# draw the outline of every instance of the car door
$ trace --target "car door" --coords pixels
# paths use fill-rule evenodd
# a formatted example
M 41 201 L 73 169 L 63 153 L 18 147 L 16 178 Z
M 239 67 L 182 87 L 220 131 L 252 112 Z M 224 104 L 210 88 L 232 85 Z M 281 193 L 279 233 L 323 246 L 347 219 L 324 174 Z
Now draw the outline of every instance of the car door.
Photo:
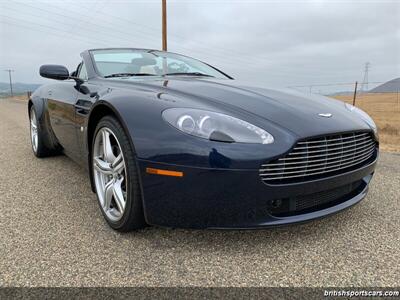
M 81 163 L 85 166 L 87 166 L 87 154 L 88 154 L 86 146 L 87 119 L 89 115 L 90 110 L 92 106 L 98 98 L 98 94 L 97 93 L 99 89 L 98 85 L 88 80 L 87 70 L 84 62 L 82 62 L 78 68 L 77 72 L 77 76 L 84 81 L 80 86 L 78 90 L 76 102 L 74 106 L 75 110 L 75 120 L 77 128 L 77 139 L 79 155 L 79 159 Z
M 51 126 L 56 136 L 58 141 L 67 155 L 74 157 L 78 154 L 75 115 L 75 107 L 78 91 L 76 87 L 76 82 L 73 80 L 64 80 L 51 86 L 47 92 L 48 109 Z

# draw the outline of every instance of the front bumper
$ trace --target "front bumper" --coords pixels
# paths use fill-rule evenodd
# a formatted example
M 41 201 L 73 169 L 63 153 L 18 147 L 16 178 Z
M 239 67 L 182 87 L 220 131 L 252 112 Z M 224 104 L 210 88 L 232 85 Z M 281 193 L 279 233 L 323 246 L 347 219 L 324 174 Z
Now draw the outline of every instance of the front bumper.
M 361 201 L 367 195 L 368 185 L 375 170 L 378 154 L 376 152 L 376 159 L 360 169 L 342 174 L 308 182 L 282 185 L 267 185 L 261 181 L 258 170 L 223 169 L 213 168 L 199 168 L 166 164 L 138 159 L 142 182 L 142 190 L 145 218 L 149 224 L 169 227 L 192 228 L 255 228 L 282 225 L 307 221 L 332 214 L 347 208 Z M 300 197 L 336 189 L 357 182 L 357 189 L 335 200 L 321 206 L 313 210 L 284 216 L 273 214 L 270 204 L 277 199 L 290 199 L 294 197 Z M 184 177 L 173 177 L 150 174 L 146 173 L 146 168 L 155 168 L 183 172 Z

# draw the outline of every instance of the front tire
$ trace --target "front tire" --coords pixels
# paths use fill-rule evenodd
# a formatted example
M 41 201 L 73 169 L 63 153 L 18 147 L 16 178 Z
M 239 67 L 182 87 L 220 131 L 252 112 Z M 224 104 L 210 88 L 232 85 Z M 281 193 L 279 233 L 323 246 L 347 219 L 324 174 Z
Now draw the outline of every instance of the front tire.
M 113 116 L 106 116 L 101 119 L 97 125 L 92 143 L 91 159 L 93 176 L 97 198 L 102 212 L 108 224 L 114 229 L 118 231 L 125 232 L 145 227 L 146 224 L 144 218 L 141 193 L 136 164 L 134 151 L 130 143 L 129 139 L 120 123 Z

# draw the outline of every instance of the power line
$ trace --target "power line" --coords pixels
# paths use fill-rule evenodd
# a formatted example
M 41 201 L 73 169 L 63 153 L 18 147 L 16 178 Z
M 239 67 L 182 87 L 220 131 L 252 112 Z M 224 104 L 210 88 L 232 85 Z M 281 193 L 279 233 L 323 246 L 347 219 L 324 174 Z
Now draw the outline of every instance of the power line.
M 101 46 L 105 46 L 105 47 L 109 46 L 109 41 L 103 39 L 95 38 L 90 35 L 83 36 L 75 33 L 75 34 L 70 33 L 66 30 L 62 30 L 55 27 L 21 19 L 4 15 L 0 15 L 3 19 L 0 22 L 20 27 L 27 28 L 31 30 L 37 30 L 37 31 L 51 34 L 56 35 L 64 39 L 68 38 L 69 39 L 73 39 L 79 41 L 83 41 L 90 44 L 89 40 L 100 42 Z M 30 24 L 53 31 L 56 31 L 59 35 L 53 32 L 49 32 L 26 26 L 22 24 Z M 129 41 L 114 36 L 114 39 L 123 40 L 129 46 Z M 13 23 L 4 19 L 7 18 L 17 21 L 19 23 Z M 70 24 L 58 20 L 57 23 L 61 24 L 63 23 L 69 26 Z M 66 34 L 71 36 L 64 36 L 61 34 Z M 87 28 L 86 28 L 86 30 L 93 31 Z M 225 57 L 225 61 L 228 62 L 228 61 Z M 223 59 L 218 59 L 221 60 Z
M 12 98 L 13 96 L 13 89 L 12 80 L 11 73 L 15 71 L 11 69 L 7 69 L 3 71 L 10 73 L 9 74 L 9 80 L 11 95 Z
M 211 53 L 218 55 L 214 51 L 219 51 L 224 58 L 229 57 L 235 57 L 235 61 L 238 61 L 237 57 L 241 58 L 244 57 L 248 57 L 249 52 L 242 52 L 235 49 L 229 48 L 224 48 L 219 46 L 210 48 L 205 46 L 203 41 L 198 41 L 190 38 L 190 42 L 196 44 L 195 49 L 192 49 L 182 46 L 181 43 L 171 38 L 173 37 L 187 42 L 188 38 L 178 34 L 174 33 L 168 32 L 168 42 L 178 45 L 182 48 L 187 49 L 191 52 L 195 51 L 199 52 L 199 48 L 207 51 L 208 56 Z M 104 5 L 99 12 L 103 15 L 108 16 L 113 18 L 113 21 L 117 21 L 123 23 L 123 24 L 128 23 L 135 25 L 135 31 L 137 31 L 138 27 L 152 33 L 152 34 L 160 32 L 160 29 L 147 25 L 136 22 L 131 19 L 128 19 L 118 15 L 111 14 L 108 10 L 104 11 Z M 272 61 L 264 57 L 262 57 L 253 53 L 252 55 L 252 59 L 257 61 L 263 61 L 269 63 Z M 291 70 L 294 68 L 289 68 L 288 73 L 280 72 L 281 74 L 288 75 L 292 75 Z M 315 66 L 319 73 L 321 73 L 321 66 L 317 65 L 319 66 Z M 342 67 L 339 71 L 342 73 L 347 70 Z M 351 69 L 347 69 L 349 73 L 350 72 L 354 72 L 354 68 Z M 55 5 L 50 5 L 56 8 L 60 8 Z M 331 74 L 330 70 L 325 71 L 329 74 Z M 282 66 L 280 66 L 280 70 L 283 70 Z M 310 68 L 309 64 L 306 68 Z M 200 53 L 203 53 L 200 49 Z M 102 2 L 106 3 L 107 1 Z
M 23 5 L 34 9 L 40 12 L 40 15 L 36 14 L 33 12 L 28 12 L 19 10 L 12 7 L 2 6 L 7 9 L 15 11 L 20 13 L 34 16 L 39 17 L 43 20 L 43 12 L 47 13 L 46 17 L 55 18 L 57 23 L 63 23 L 70 27 L 75 26 L 77 23 L 82 21 L 82 18 L 73 17 L 57 12 L 33 6 L 28 4 Z M 132 37 L 132 32 L 120 31 L 122 30 L 118 29 L 104 25 L 108 23 L 103 20 L 101 24 L 91 22 L 87 20 L 89 16 L 85 16 L 86 24 L 95 26 L 94 30 L 87 27 L 89 26 L 80 26 L 78 32 L 88 30 L 97 33 L 101 33 L 104 29 L 112 32 L 111 37 L 115 37 L 116 34 L 120 34 L 124 35 L 124 38 L 120 38 L 127 42 L 128 40 L 126 36 Z M 156 38 L 151 38 L 147 35 L 143 38 L 156 42 Z M 62 22 L 58 16 L 62 17 L 70 23 Z M 107 38 L 110 38 L 110 35 L 107 35 Z M 17 4 L 21 4 L 22 3 L 14 2 Z
M 70 17 L 60 13 L 38 8 L 27 4 L 25 5 L 38 10 L 42 10 L 49 13 L 49 16 L 55 18 L 52 14 L 60 16 L 67 19 L 71 24 L 61 21 L 60 18 L 57 18 L 57 24 L 65 24 L 70 27 L 75 25 L 72 20 L 82 20 L 79 18 Z M 191 53 L 195 52 L 200 53 L 209 57 L 213 57 L 219 61 L 227 63 L 233 63 L 230 59 L 225 56 L 221 56 L 214 53 L 210 55 L 210 52 L 204 52 L 198 49 L 194 50 L 192 49 L 180 46 L 182 49 L 186 50 Z M 12 17 L 1 15 L 3 17 L 12 18 L 22 23 L 29 22 L 38 26 L 47 28 L 51 30 L 56 30 L 62 32 L 66 34 L 77 35 L 71 33 L 67 30 L 61 30 L 57 28 L 39 23 L 35 23 L 31 21 L 27 21 Z M 130 44 L 130 41 L 125 38 L 119 37 L 115 35 L 115 29 L 107 26 L 101 25 L 105 29 L 112 31 L 112 38 L 124 41 L 125 43 Z M 80 32 L 85 31 L 90 31 L 99 34 L 99 29 L 91 29 L 86 27 L 78 29 Z M 90 37 L 88 39 L 99 41 L 104 45 L 110 46 L 107 40 Z M 23 12 L 21 13 L 42 18 L 44 15 L 38 15 L 31 12 Z M 117 34 L 128 35 L 132 37 L 132 33 L 125 32 L 117 29 Z M 236 62 L 241 62 L 246 64 L 249 62 L 239 59 L 235 59 Z M 4 7 L 7 9 L 19 12 L 20 11 L 9 7 Z M 150 38 L 147 34 L 146 38 L 151 40 L 155 40 L 155 38 Z M 92 22 L 88 22 L 88 24 L 92 24 L 98 26 Z M 19 5 L 21 3 L 15 2 Z M 284 76 L 288 75 L 286 72 Z M 19 27 L 19 25 L 14 24 Z M 295 76 L 297 75 L 291 74 Z
M 87 19 L 83 19 L 79 22 L 75 22 L 73 27 L 72 25 L 69 31 L 69 32 L 73 32 L 75 29 L 84 27 L 87 23 L 88 21 Z M 99 12 L 100 8 L 98 5 L 100 0 L 96 0 L 96 2 L 89 8 L 87 9 L 90 9 L 92 14 L 100 13 Z M 105 2 L 101 2 L 101 6 L 104 6 L 105 4 Z
M 11 25 L 28 29 L 34 31 L 36 31 L 57 36 L 63 39 L 63 40 L 68 39 L 72 39 L 77 41 L 86 43 L 91 44 L 90 40 L 96 41 L 100 41 L 100 46 L 109 46 L 109 43 L 103 40 L 99 40 L 95 38 L 91 37 L 86 37 L 75 34 L 70 33 L 53 27 L 40 24 L 30 21 L 23 20 L 6 16 L 5 17 L 15 19 L 19 23 L 13 23 L 9 21 L 3 20 L 5 19 L 0 20 L 0 23 L 3 23 Z M 288 76 L 278 71 L 271 72 L 275 78 L 280 77 L 282 78 Z M 291 77 L 296 77 L 301 78 L 308 77 L 312 77 L 311 73 L 307 76 L 308 75 L 297 75 L 292 72 Z M 31 26 L 33 25 L 41 27 L 41 28 L 48 29 L 46 30 L 41 30 L 37 28 Z M 293 87 L 306 87 L 304 86 L 296 86 L 290 86 Z M 312 86 L 320 86 L 317 84 L 312 84 Z M 62 35 L 67 33 L 69 36 Z M 23 25 L 28 23 L 32 25 L 31 25 Z M 49 30 L 55 31 L 56 32 L 46 31 Z M 311 85 L 306 85 L 307 88 Z M 352 82 L 348 84 L 353 84 Z M 335 83 L 331 85 L 336 85 Z
M 103 19 L 101 24 L 95 23 L 87 21 L 87 23 L 96 26 L 96 30 L 85 28 L 80 28 L 79 31 L 85 30 L 94 31 L 97 33 L 102 32 L 98 30 L 99 26 L 108 30 L 112 32 L 112 37 L 116 38 L 115 34 L 120 34 L 131 37 L 134 36 L 132 32 L 128 32 L 106 26 L 103 23 L 107 24 Z M 72 20 L 81 21 L 81 18 L 72 17 L 56 12 L 46 9 L 39 8 L 28 4 L 24 4 L 24 6 L 27 6 L 37 10 L 44 11 L 48 13 L 52 18 L 54 14 L 65 18 L 68 20 Z M 184 47 L 180 46 L 181 48 L 185 49 L 190 52 L 194 52 L 203 53 L 208 56 L 215 57 L 219 60 L 223 60 L 227 62 L 232 62 L 225 56 L 221 56 L 214 54 L 210 55 L 210 52 L 205 52 Z M 152 38 L 147 34 L 142 33 L 135 28 L 135 32 L 145 36 L 143 37 L 144 39 L 150 40 L 156 44 L 155 40 L 159 38 Z M 71 10 L 64 10 L 65 11 L 69 11 L 76 15 L 80 15 L 86 18 L 90 17 L 89 15 L 85 15 L 81 13 L 72 12 Z M 119 38 L 129 43 L 131 42 L 125 38 Z M 5 8 L 16 11 L 14 8 L 6 7 Z M 58 18 L 56 23 L 63 23 Z M 51 27 L 36 23 L 39 26 Z M 32 13 L 23 12 L 23 13 L 33 15 Z M 21 21 L 20 19 L 16 19 L 24 23 L 26 21 Z M 22 3 L 14 2 L 15 3 L 22 5 Z M 108 24 L 114 25 L 113 23 L 108 22 Z M 68 24 L 68 26 L 73 26 L 73 24 Z M 37 16 L 42 18 L 42 14 L 41 16 L 35 15 Z M 62 32 L 68 33 L 66 30 Z M 54 5 L 49 5 L 54 7 Z M 139 38 L 142 39 L 142 37 Z
M 199 42 L 191 39 L 191 42 L 199 44 L 201 46 L 196 46 L 194 49 L 185 47 L 180 43 L 170 39 L 168 40 L 182 49 L 187 50 L 186 52 L 191 54 L 194 53 L 199 53 L 208 57 L 216 58 L 218 62 L 222 61 L 226 63 L 232 64 L 232 61 L 241 62 L 248 65 L 249 61 L 242 59 L 243 56 L 247 57 L 249 53 L 240 53 L 232 49 L 226 50 L 219 47 L 205 48 L 203 42 Z M 135 25 L 135 29 L 134 33 L 142 35 L 146 39 L 151 39 L 148 33 L 141 32 L 138 27 L 144 28 L 148 31 L 155 31 L 159 32 L 159 29 L 132 21 L 132 20 L 111 14 L 103 10 L 103 7 L 101 10 L 102 15 L 113 17 L 113 21 L 128 22 Z M 114 28 L 106 27 L 102 24 L 109 24 L 115 27 L 115 24 L 103 19 L 102 18 L 101 24 L 88 21 L 92 16 L 92 14 L 86 14 L 62 8 L 63 12 L 71 12 L 72 15 L 84 17 L 87 23 L 92 25 L 99 26 L 113 31 L 112 36 L 115 36 L 116 31 Z M 289 71 L 288 72 L 282 71 L 283 69 L 281 65 L 278 71 L 273 71 L 273 77 L 281 77 L 288 76 L 301 78 L 308 77 L 316 77 L 316 75 L 308 74 L 295 74 Z M 33 8 L 42 11 L 46 11 L 52 14 L 57 14 L 69 19 L 74 19 L 81 23 L 82 18 L 71 17 L 46 9 L 36 7 L 25 3 L 21 3 L 17 1 L 13 1 L 13 3 Z M 252 55 L 252 61 L 263 61 L 269 63 L 272 61 L 256 55 Z M 229 56 L 225 55 L 215 53 L 216 49 L 222 51 L 229 53 Z M 46 3 L 46 6 L 53 6 L 56 10 L 62 9 L 58 6 L 50 3 Z M 125 35 L 133 36 L 132 32 L 128 32 L 117 30 L 119 32 Z M 172 33 L 168 36 L 174 36 L 184 40 L 188 39 Z M 229 59 L 236 53 L 241 56 Z M 337 77 L 334 75 L 323 76 L 326 78 L 331 77 Z M 319 75 L 321 72 L 320 67 L 318 67 Z M 208 50 L 201 50 L 201 48 L 206 49 Z M 78 29 L 82 31 L 82 28 Z M 342 68 L 341 72 L 343 72 Z
M 30 21 L 28 21 L 16 18 L 3 15 L 0 15 L 0 17 L 5 18 L 9 18 L 19 22 L 20 23 L 10 23 L 9 21 L 2 19 L 0 22 L 22 27 L 29 28 L 33 30 L 35 30 L 38 28 L 31 28 L 28 26 L 24 26 L 24 24 L 30 24 L 32 25 L 41 27 L 66 34 L 70 35 L 72 36 L 67 36 L 46 31 L 40 31 L 43 32 L 48 33 L 55 34 L 59 36 L 65 40 L 66 39 L 72 39 L 85 42 L 90 43 L 89 39 L 90 40 L 98 42 L 100 41 L 102 46 L 106 46 L 107 42 L 103 40 L 99 40 L 94 38 L 88 37 L 84 37 L 79 35 L 73 34 L 71 34 L 67 32 L 54 27 L 48 26 Z
M 202 50 L 197 47 L 194 49 L 185 47 L 180 44 L 170 40 L 173 44 L 178 44 L 180 49 L 186 50 L 185 52 L 192 56 L 195 53 L 199 53 L 203 56 L 206 56 L 208 60 L 213 57 L 218 63 L 229 64 L 230 66 L 233 62 L 248 65 L 249 61 L 241 57 L 232 58 L 232 52 L 231 50 L 229 56 L 215 53 L 215 47 L 211 50 Z M 115 24 L 102 19 L 101 23 L 88 21 L 88 19 L 92 17 L 92 15 L 88 15 L 63 8 L 63 12 L 70 12 L 75 16 L 82 16 L 87 21 L 87 25 L 92 25 L 96 27 L 95 29 L 79 28 L 79 31 L 86 30 L 94 31 L 98 34 L 105 30 L 98 30 L 99 26 L 112 32 L 111 37 L 119 39 L 118 34 L 126 35 L 130 37 L 134 36 L 133 32 L 127 32 L 119 29 L 115 29 Z M 38 10 L 48 12 L 50 17 L 55 17 L 52 15 L 57 15 L 67 19 L 68 20 L 77 20 L 74 22 L 80 22 L 83 18 L 69 16 L 55 11 L 30 5 L 26 3 L 20 3 L 17 1 L 12 1 L 14 3 L 32 8 Z M 296 74 L 292 72 L 284 72 L 281 67 L 278 71 L 274 71 L 270 74 L 275 77 L 288 77 L 286 76 L 301 78 L 308 77 L 310 78 L 318 76 L 311 74 Z M 159 37 L 149 37 L 149 34 L 140 32 L 136 25 L 134 33 L 137 34 L 143 35 L 145 39 L 150 40 L 156 44 L 155 40 L 159 40 Z M 252 56 L 252 64 L 258 61 L 271 62 L 261 57 Z M 61 8 L 46 2 L 46 6 L 52 6 L 57 9 Z M 110 14 L 106 14 L 115 18 L 114 20 L 120 20 L 120 17 L 114 16 Z M 132 43 L 131 42 L 121 37 L 120 39 L 129 44 Z M 337 77 L 334 75 L 330 76 L 324 76 L 324 78 L 333 77 Z M 107 23 L 114 27 L 105 26 Z M 106 41 L 105 44 L 109 46 L 109 45 Z M 69 24 L 67 26 L 75 26 Z M 248 57 L 248 53 L 244 56 Z M 60 22 L 58 17 L 57 22 Z M 110 35 L 106 37 L 109 39 Z M 11 9 L 8 6 L 7 9 Z M 43 26 L 42 24 L 37 26 Z M 42 14 L 40 17 L 43 18 Z
M 119 37 L 118 34 L 131 37 L 135 35 L 130 32 L 123 31 L 119 29 L 115 29 L 115 24 L 108 22 L 113 27 L 105 26 L 103 25 L 108 23 L 104 19 L 101 24 L 95 23 L 88 21 L 89 15 L 84 15 L 84 14 L 63 9 L 63 12 L 70 12 L 77 16 L 81 16 L 85 18 L 86 24 L 96 26 L 96 29 L 91 29 L 87 26 L 79 28 L 78 32 L 85 31 L 91 31 L 97 34 L 104 32 L 104 29 L 98 30 L 99 26 L 113 33 L 111 35 L 107 34 L 107 41 L 101 38 L 101 44 L 109 46 L 109 40 L 110 38 L 122 40 L 129 45 L 131 42 L 125 38 Z M 232 58 L 232 52 L 229 57 L 226 55 L 218 55 L 213 49 L 206 52 L 201 50 L 196 47 L 196 49 L 187 48 L 179 44 L 179 47 L 188 51 L 184 51 L 191 54 L 196 53 L 201 53 L 207 57 L 207 59 L 213 58 L 218 62 L 231 65 L 233 62 L 238 63 L 242 63 L 247 66 L 250 62 L 240 57 L 236 58 Z M 53 15 L 61 16 L 74 24 L 68 24 L 69 28 L 78 21 L 82 21 L 82 18 L 73 17 L 57 12 L 43 8 L 39 8 L 25 3 L 23 4 L 13 0 L 14 3 L 30 7 L 38 10 L 48 12 L 48 17 L 54 17 Z M 307 74 L 296 74 L 292 72 L 285 72 L 280 70 L 271 72 L 272 77 L 285 77 L 287 76 L 300 78 L 309 77 L 317 77 L 311 73 Z M 72 35 L 71 39 L 75 39 L 76 34 L 71 34 L 70 32 L 57 29 L 53 27 L 35 23 L 37 26 L 44 27 L 61 32 Z M 147 40 L 151 40 L 152 42 L 160 38 L 149 37 L 149 35 L 139 31 L 136 26 L 134 33 L 144 35 Z M 80 36 L 88 43 L 87 39 L 100 41 L 100 39 L 92 37 L 91 35 L 87 35 L 88 37 Z M 268 61 L 256 56 L 252 58 L 252 63 L 258 60 Z M 15 19 L 23 23 L 28 22 L 25 20 Z M 57 18 L 57 23 L 66 23 L 60 21 L 60 18 Z M 114 16 L 116 20 L 120 21 L 120 17 Z M 59 7 L 49 4 L 57 9 L 61 9 Z M 330 76 L 324 76 L 325 78 L 334 77 L 334 75 Z M 43 20 L 43 14 L 39 15 Z M 19 26 L 19 24 L 14 24 L 15 26 Z M 75 23 L 71 20 L 76 20 Z M 12 8 L 6 7 L 8 9 Z M 112 16 L 114 15 L 106 14 Z
M 172 43 L 179 45 L 179 48 L 186 50 L 190 53 L 200 53 L 207 56 L 207 57 L 211 57 L 229 64 L 233 63 L 231 58 L 233 51 L 229 49 L 229 58 L 227 55 L 215 53 L 215 48 L 210 49 L 203 47 L 203 50 L 196 48 L 194 49 L 182 46 L 181 44 L 171 40 Z M 133 33 L 109 27 L 103 24 L 109 24 L 114 27 L 116 25 L 106 20 L 102 20 L 101 24 L 87 21 L 87 23 L 96 26 L 96 32 L 98 32 L 97 27 L 101 27 L 112 31 L 113 36 L 118 33 L 132 37 Z M 34 9 L 47 12 L 51 15 L 51 14 L 55 14 L 61 16 L 70 20 L 75 20 L 78 22 L 83 19 L 75 17 L 68 16 L 64 14 L 43 8 L 39 8 L 25 3 L 20 3 L 17 1 L 13 1 L 13 3 L 26 6 Z M 274 76 L 280 75 L 283 76 L 304 77 L 304 76 L 315 77 L 311 75 L 297 75 L 291 72 L 274 71 Z M 69 12 L 76 16 L 81 16 L 87 19 L 91 17 L 91 15 L 81 13 L 63 8 L 63 12 Z M 142 35 L 145 39 L 153 41 L 159 38 L 152 38 L 146 33 L 140 32 L 136 25 L 134 33 Z M 241 56 L 248 56 L 248 53 L 244 54 L 240 54 L 240 57 L 235 57 L 234 60 L 236 62 L 240 62 L 247 65 L 249 61 L 242 58 Z M 254 56 L 251 60 L 258 61 L 262 61 L 270 63 L 271 62 L 263 58 Z M 119 20 L 122 18 L 110 14 L 102 13 L 115 18 L 115 20 Z M 57 9 L 61 9 L 58 6 L 46 3 L 47 6 L 51 6 Z M 133 24 L 135 22 L 129 22 Z
M 23 23 L 29 22 L 38 26 L 45 27 L 53 30 L 57 30 L 66 34 L 68 34 L 74 36 L 84 36 L 74 33 L 73 34 L 70 30 L 66 29 L 75 25 L 64 21 L 59 18 L 57 18 L 57 20 L 55 24 L 66 25 L 67 27 L 64 26 L 65 30 L 60 29 L 53 26 L 32 22 L 32 18 L 29 19 L 29 21 L 24 20 L 13 17 L 2 15 L 0 15 L 1 17 L 10 18 L 17 20 Z M 124 40 L 122 41 L 127 42 L 129 41 L 117 37 L 111 36 L 112 37 L 107 37 L 107 39 L 108 40 L 94 37 L 91 36 L 93 35 L 88 35 L 90 39 L 98 41 L 101 41 L 104 45 L 108 45 L 109 43 L 109 39 L 118 39 L 118 41 Z M 96 34 L 98 33 L 98 30 L 96 30 L 88 28 L 80 28 L 79 31 L 81 33 L 87 31 L 92 32 Z M 30 16 L 42 17 L 42 15 L 35 14 L 31 12 L 28 13 L 26 12 L 21 13 Z M 6 9 L 10 9 L 13 10 L 12 8 L 5 7 Z M 18 10 L 14 10 L 14 11 L 18 12 Z M 20 11 L 19 14 L 21 14 Z
M 120 16 L 117 16 L 108 12 L 101 10 L 102 15 L 105 15 L 114 18 L 113 20 L 118 21 L 124 23 L 129 23 L 135 25 L 135 29 L 136 31 L 138 26 L 145 30 L 149 32 L 158 33 L 159 29 L 157 28 L 135 22 L 130 19 L 124 18 Z M 238 55 L 243 56 L 247 56 L 248 54 L 249 53 L 239 52 L 233 49 L 228 49 L 220 47 L 212 47 L 212 51 L 218 50 L 226 53 L 221 55 L 225 55 L 230 54 L 228 55 L 232 56 L 232 53 L 236 53 Z M 207 47 L 204 47 L 204 42 L 197 41 L 191 39 L 191 42 L 197 44 L 196 48 L 203 48 L 203 50 L 205 50 L 209 51 L 211 49 Z M 168 36 L 170 36 L 186 41 L 188 37 L 184 37 L 173 33 L 169 33 Z M 180 45 L 180 43 L 176 41 L 169 39 L 170 40 L 175 43 Z M 55 5 L 49 5 L 54 7 L 59 9 L 59 7 Z M 144 33 L 142 34 L 148 35 L 148 33 Z M 263 58 L 259 57 L 261 58 L 259 59 L 265 59 Z M 106 1 L 102 2 L 105 3 Z M 72 12 L 71 9 L 70 12 Z

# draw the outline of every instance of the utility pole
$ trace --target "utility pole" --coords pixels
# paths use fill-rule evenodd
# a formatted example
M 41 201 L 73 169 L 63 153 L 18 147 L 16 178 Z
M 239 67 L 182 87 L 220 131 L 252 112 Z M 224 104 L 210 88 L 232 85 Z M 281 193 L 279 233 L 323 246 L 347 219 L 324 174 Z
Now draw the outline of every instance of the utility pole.
M 365 63 L 364 72 L 364 76 L 361 88 L 361 91 L 368 91 L 368 74 L 370 66 L 370 63 L 368 62 Z
M 162 0 L 162 49 L 163 51 L 167 51 L 167 13 L 166 0 Z
M 7 70 L 3 70 L 9 73 L 9 81 L 10 85 L 11 97 L 13 97 L 13 92 L 12 81 L 11 72 L 14 72 L 14 70 L 10 69 L 5 69 Z

